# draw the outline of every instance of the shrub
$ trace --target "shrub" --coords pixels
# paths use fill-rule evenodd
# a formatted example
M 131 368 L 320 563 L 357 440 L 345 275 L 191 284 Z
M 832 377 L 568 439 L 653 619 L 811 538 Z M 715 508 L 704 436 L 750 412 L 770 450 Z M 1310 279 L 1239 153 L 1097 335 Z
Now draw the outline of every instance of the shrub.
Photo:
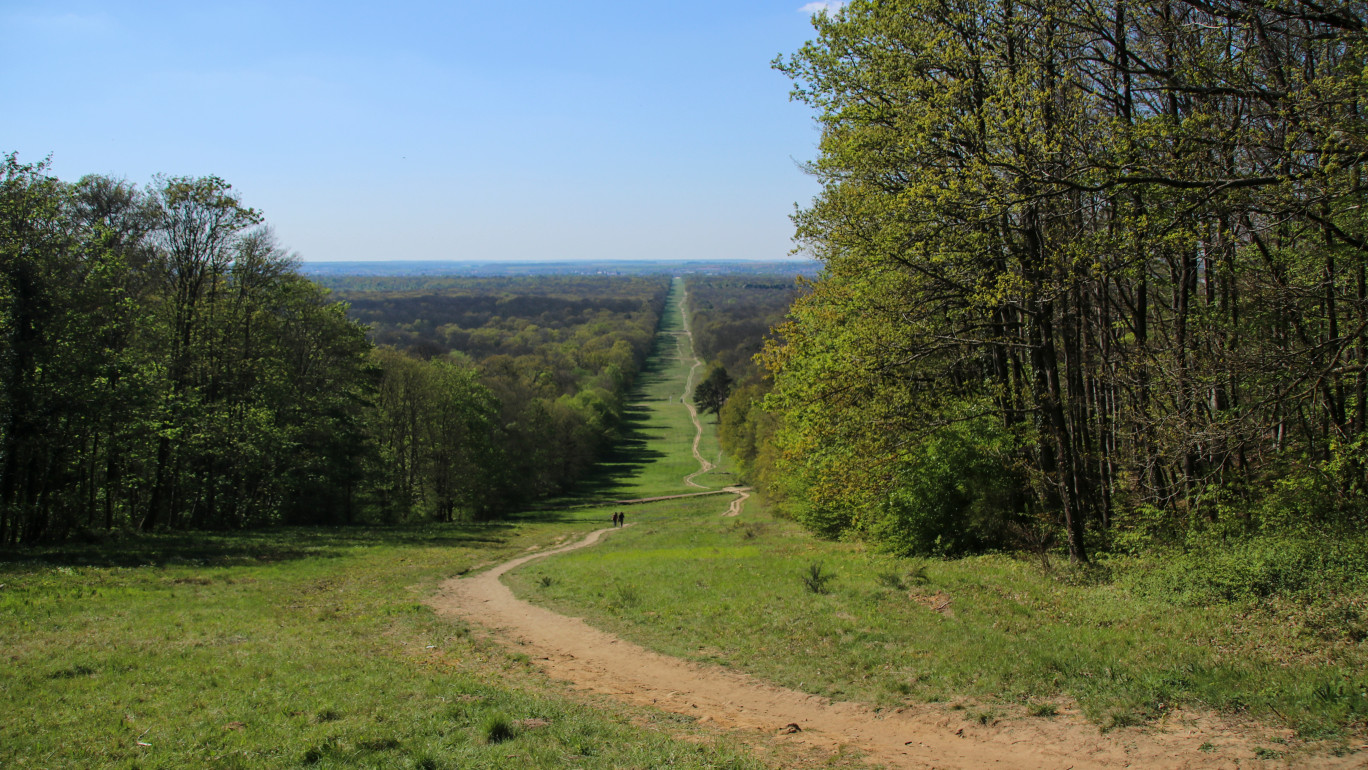
M 1158 554 L 1128 575 L 1127 580 L 1135 591 L 1189 604 L 1200 604 L 1252 600 L 1275 596 L 1322 598 L 1330 587 L 1349 589 L 1368 587 L 1368 536 L 1361 534 L 1311 537 L 1295 535 L 1277 535 L 1203 541 L 1187 550 Z
M 815 594 L 824 594 L 828 592 L 827 585 L 835 576 L 831 573 L 823 571 L 821 561 L 810 564 L 806 572 L 799 576 L 808 591 Z
M 1015 479 L 1001 458 L 1012 443 L 1009 436 L 986 420 L 961 423 L 933 434 L 904 458 L 893 486 L 874 507 L 874 513 L 864 525 L 864 534 L 890 552 L 903 556 L 941 556 L 983 551 L 1003 544 L 1007 517 L 1011 511 Z

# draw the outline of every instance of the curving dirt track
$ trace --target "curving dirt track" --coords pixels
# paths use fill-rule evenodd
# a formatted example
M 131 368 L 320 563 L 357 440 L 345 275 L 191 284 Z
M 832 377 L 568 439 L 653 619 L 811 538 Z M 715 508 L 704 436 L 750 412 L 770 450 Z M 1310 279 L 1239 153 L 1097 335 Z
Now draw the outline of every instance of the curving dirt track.
M 695 436 L 692 443 L 692 454 L 700 465 L 699 470 L 686 476 L 683 480 L 686 485 L 699 488 L 707 488 L 693 480 L 697 477 L 716 468 L 715 464 L 703 457 L 700 451 L 700 445 L 702 437 L 702 427 L 696 406 L 691 401 L 694 385 L 694 379 L 703 362 L 692 354 L 692 333 L 686 306 L 687 294 L 682 294 L 679 306 L 684 328 L 683 336 L 690 340 L 690 356 L 693 361 L 686 380 L 684 391 L 679 399 L 688 411 L 695 430 Z M 682 344 L 677 340 L 680 350 L 681 359 L 685 358 Z
M 827 749 L 858 749 L 873 763 L 900 768 L 1238 768 L 1234 756 L 1252 760 L 1254 733 L 1192 715 L 1175 715 L 1159 730 L 1124 729 L 1105 734 L 1073 715 L 981 725 L 962 713 L 931 705 L 881 713 L 859 703 L 839 702 L 770 684 L 743 673 L 661 655 L 567 617 L 517 599 L 499 578 L 505 573 L 535 559 L 594 544 L 613 529 L 599 529 L 573 544 L 519 557 L 471 578 L 447 580 L 430 602 L 440 616 L 461 618 L 481 626 L 534 659 L 549 676 L 572 682 L 579 688 L 695 717 L 722 727 L 761 733 L 773 741 Z M 1325 758 L 1317 767 L 1355 767 L 1353 760 Z M 1218 736 L 1221 757 L 1202 752 L 1199 747 Z
M 1255 759 L 1256 740 L 1269 738 L 1269 731 L 1178 712 L 1153 729 L 1128 728 L 1104 734 L 1070 712 L 1051 719 L 1021 719 L 985 724 L 970 720 L 964 712 L 931 705 L 880 713 L 861 703 L 839 702 L 774 685 L 737 671 L 661 655 L 584 623 L 517 599 L 499 577 L 527 562 L 593 544 L 614 529 L 600 529 L 571 544 L 519 557 L 478 575 L 447 580 L 429 601 L 440 616 L 466 619 L 537 660 L 547 675 L 636 704 L 654 706 L 778 742 L 830 750 L 855 748 L 872 763 L 899 768 L 1236 768 Z M 668 496 L 651 500 L 725 493 L 737 494 L 724 515 L 737 516 L 748 494 L 747 488 L 729 487 L 723 490 Z M 1316 767 L 1345 768 L 1364 766 L 1352 758 L 1317 757 Z M 697 437 L 693 451 L 702 468 L 691 477 L 712 468 L 699 454 Z M 1218 752 L 1202 751 L 1207 743 L 1217 744 Z M 696 411 L 691 409 L 697 430 L 702 434 Z

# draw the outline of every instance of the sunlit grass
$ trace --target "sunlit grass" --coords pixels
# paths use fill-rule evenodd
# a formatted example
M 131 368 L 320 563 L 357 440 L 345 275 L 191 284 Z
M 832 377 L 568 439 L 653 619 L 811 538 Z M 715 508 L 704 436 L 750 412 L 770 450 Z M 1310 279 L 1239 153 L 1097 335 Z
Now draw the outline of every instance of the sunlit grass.
M 565 521 L 336 532 L 293 531 L 213 537 L 197 545 L 185 538 L 140 539 L 112 545 L 26 553 L 26 561 L 0 564 L 0 629 L 5 665 L 1 667 L 0 767 L 280 767 L 284 766 L 505 767 L 513 756 L 529 767 L 757 766 L 730 748 L 674 740 L 692 728 L 674 717 L 584 706 L 545 687 L 525 659 L 473 638 L 466 627 L 438 619 L 422 600 L 445 577 L 586 531 L 600 523 L 569 515 Z
M 682 399 L 693 358 L 692 348 L 684 331 L 683 316 L 679 308 L 683 282 L 676 281 L 666 307 L 650 360 L 638 377 L 631 400 L 627 440 L 620 452 L 607 463 L 605 472 L 612 482 L 594 498 L 631 499 L 698 492 L 699 488 L 685 484 L 684 478 L 700 469 L 691 449 L 696 432 Z M 720 454 L 713 417 L 704 417 L 700 453 L 716 463 Z M 723 468 L 695 477 L 695 483 L 715 489 L 735 482 L 735 476 Z
M 1245 714 L 1294 728 L 1305 738 L 1361 736 L 1368 711 L 1368 649 L 1363 645 L 1327 645 L 1306 637 L 1274 613 L 1251 606 L 1184 607 L 1132 595 L 1116 584 L 1042 571 L 1038 563 L 999 555 L 947 561 L 898 559 L 871 553 L 858 545 L 817 541 L 787 521 L 772 519 L 755 503 L 738 519 L 720 519 L 726 497 L 686 500 L 596 547 L 529 565 L 507 578 L 519 595 L 572 614 L 668 654 L 733 666 L 800 690 L 889 707 L 918 702 L 980 701 L 1025 718 L 1076 708 L 1103 729 L 1156 720 L 1181 707 Z M 821 593 L 806 586 L 817 563 L 825 577 Z M 628 605 L 615 598 L 629 585 L 637 600 Z

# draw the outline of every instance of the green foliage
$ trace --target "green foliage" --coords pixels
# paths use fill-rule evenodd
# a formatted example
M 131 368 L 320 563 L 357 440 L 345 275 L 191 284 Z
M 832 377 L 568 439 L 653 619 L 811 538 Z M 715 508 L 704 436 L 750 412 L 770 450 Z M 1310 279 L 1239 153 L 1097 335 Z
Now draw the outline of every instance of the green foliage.
M 1191 605 L 1254 601 L 1275 597 L 1327 600 L 1332 594 L 1329 590 L 1351 592 L 1368 591 L 1368 537 L 1361 533 L 1339 534 L 1324 532 L 1316 535 L 1278 534 L 1228 539 L 1215 536 L 1197 541 L 1184 550 L 1163 550 L 1141 559 L 1146 568 L 1129 573 L 1127 580 L 1137 592 Z M 1359 613 L 1350 605 L 1341 608 L 1346 622 L 1361 626 Z
M 486 432 L 489 445 L 478 453 L 493 460 L 477 464 L 481 473 L 465 475 L 466 499 L 451 505 L 437 504 L 422 488 L 433 480 L 416 458 L 400 456 L 422 452 L 423 441 L 402 437 L 403 429 L 392 427 L 383 459 L 390 477 L 399 477 L 408 492 L 392 490 L 381 497 L 380 506 L 389 516 L 422 515 L 445 517 L 447 509 L 479 516 L 508 510 L 543 496 L 564 492 L 583 478 L 620 435 L 626 399 L 652 346 L 669 285 L 664 278 L 615 278 L 575 276 L 431 279 L 427 291 L 362 290 L 354 286 L 372 283 L 362 279 L 342 281 L 352 318 L 371 324 L 371 336 L 385 349 L 403 350 L 383 357 L 394 368 L 403 357 L 436 365 L 443 361 L 473 372 L 496 399 L 496 414 Z
M 1016 480 L 1003 468 L 1010 441 L 988 420 L 955 424 L 932 435 L 903 458 L 886 497 L 878 503 L 862 526 L 862 533 L 889 551 L 903 556 L 926 555 L 955 555 L 1002 546 L 1006 536 L 1005 525 Z
M 493 393 L 479 379 L 473 367 L 449 360 L 422 361 L 382 348 L 374 353 L 374 360 L 382 374 L 372 428 L 381 463 L 375 501 L 391 520 L 414 514 L 441 521 L 484 517 L 503 503 L 499 488 L 489 477 L 504 464 L 503 447 L 498 443 L 499 405 Z
M 774 435 L 780 419 L 774 414 L 765 410 L 763 405 L 767 387 L 761 383 L 751 383 L 734 389 L 718 413 L 718 436 L 723 448 L 745 478 L 769 488 L 775 487 L 770 481 L 775 468 Z
M 795 515 L 825 535 L 870 532 L 868 516 L 881 522 L 877 538 L 902 537 L 902 551 L 933 551 L 936 535 L 963 529 L 951 513 L 971 497 L 992 498 L 1002 489 L 994 479 L 982 493 L 960 490 L 940 473 L 923 437 L 962 418 L 965 403 L 1019 441 L 997 460 L 1012 473 L 1006 515 L 1059 534 L 1072 562 L 1088 561 L 1094 545 L 1180 542 L 1215 517 L 1236 491 L 1247 508 L 1269 507 L 1261 522 L 1364 519 L 1363 435 L 1368 435 L 1368 325 L 1362 148 L 1330 137 L 1362 137 L 1367 43 L 1359 17 L 1317 16 L 1250 0 L 1215 5 L 1141 2 L 986 4 L 971 0 L 852 0 L 839 14 L 814 16 L 815 39 L 774 65 L 794 80 L 794 97 L 812 107 L 822 128 L 821 155 L 809 165 L 823 192 L 795 216 L 798 239 L 826 268 L 763 353 L 775 384 L 765 403 L 779 416 L 772 483 Z M 1147 531 L 1129 539 L 1123 527 L 1137 519 Z
M 405 320 L 413 331 L 413 355 L 375 350 L 346 307 L 297 273 L 293 259 L 225 181 L 214 177 L 160 177 L 147 189 L 94 175 L 68 185 L 10 154 L 0 175 L 0 545 L 66 537 L 96 530 L 218 529 L 276 525 L 485 518 L 574 484 L 620 433 L 625 400 L 651 344 L 668 287 L 665 278 L 493 280 L 435 295 L 355 298 L 361 318 L 382 310 L 428 314 Z M 476 340 L 465 353 L 435 341 L 439 327 L 443 339 Z
M 770 330 L 782 322 L 790 304 L 802 291 L 792 275 L 754 276 L 714 275 L 689 275 L 686 279 L 689 302 L 690 323 L 698 356 L 723 368 L 741 385 L 757 382 L 761 373 L 754 360 Z
M 6 349 L 0 381 L 0 544 L 58 538 L 93 529 L 219 528 L 344 518 L 351 509 L 357 480 L 364 480 L 362 428 L 370 385 L 364 334 L 320 288 L 295 274 L 290 257 L 224 181 L 213 177 L 159 179 L 148 189 L 93 175 L 70 185 L 47 176 L 45 167 L 21 165 L 10 155 L 0 186 L 0 310 Z
M 713 363 L 709 374 L 697 391 L 699 406 L 718 415 L 720 443 L 744 479 L 774 489 L 775 455 L 771 438 L 779 423 L 776 416 L 763 410 L 762 401 L 769 389 L 756 360 L 767 335 L 782 321 L 791 301 L 802 293 L 802 286 L 789 276 L 750 277 L 709 275 L 687 277 L 694 342 L 700 357 Z M 715 385 L 707 384 L 716 377 Z
M 704 412 L 718 413 L 726 402 L 732 390 L 733 381 L 724 367 L 719 365 L 711 368 L 705 378 L 695 386 L 693 394 L 693 401 Z

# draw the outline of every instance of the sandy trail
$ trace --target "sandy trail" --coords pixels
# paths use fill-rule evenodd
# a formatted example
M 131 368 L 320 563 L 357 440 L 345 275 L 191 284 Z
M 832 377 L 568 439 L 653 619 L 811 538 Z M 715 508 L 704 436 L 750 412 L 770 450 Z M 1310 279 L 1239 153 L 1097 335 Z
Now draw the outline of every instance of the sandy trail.
M 704 491 L 640 498 L 613 500 L 602 503 L 604 506 L 641 504 L 669 500 L 726 494 L 732 494 L 739 495 L 738 499 L 732 502 L 732 506 L 723 516 L 734 516 L 740 513 L 739 503 L 749 497 L 750 487 L 730 486 L 719 489 L 709 489 Z
M 771 684 L 740 672 L 658 654 L 582 622 L 517 599 L 499 578 L 527 562 L 594 544 L 613 528 L 597 530 L 575 543 L 519 557 L 475 576 L 446 580 L 429 602 L 442 617 L 461 618 L 483 627 L 538 660 L 546 674 L 588 690 L 690 716 L 727 728 L 758 732 L 772 741 L 833 750 L 846 747 L 863 751 L 869 761 L 894 768 L 1235 768 L 1254 759 L 1255 740 L 1268 738 L 1270 731 L 1238 726 L 1176 711 L 1155 729 L 1126 728 L 1103 734 L 1074 714 L 982 724 L 962 712 L 931 704 L 881 713 L 864 704 L 839 702 Z M 737 516 L 750 490 L 742 487 L 617 502 L 621 504 L 725 493 L 737 495 L 723 515 Z M 696 358 L 682 399 L 689 407 L 697 432 L 692 451 L 702 467 L 691 478 L 713 468 L 698 452 L 701 425 L 689 399 Z M 1351 758 L 1318 757 L 1316 767 L 1363 767 Z M 1200 747 L 1209 742 L 1219 747 L 1219 752 L 1203 752 Z
M 1161 730 L 1124 729 L 1103 734 L 1073 715 L 982 725 L 960 712 L 931 705 L 880 713 L 860 703 L 838 702 L 767 683 L 744 673 L 661 655 L 570 618 L 517 599 L 499 577 L 527 562 L 594 544 L 613 529 L 599 529 L 576 543 L 519 557 L 471 578 L 447 580 L 430 602 L 440 616 L 458 618 L 483 626 L 537 661 L 548 675 L 574 683 L 579 688 L 690 716 L 728 728 L 762 733 L 772 741 L 834 750 L 841 746 L 863 751 L 871 762 L 897 768 L 1115 768 L 1132 766 L 1164 768 L 1239 767 L 1233 756 L 1253 759 L 1250 737 L 1193 716 L 1172 716 Z M 1219 744 L 1221 757 L 1198 749 L 1207 740 Z M 1333 767 L 1354 767 L 1350 761 L 1327 758 Z
M 715 464 L 704 458 L 699 450 L 702 434 L 702 427 L 696 406 L 692 402 L 692 397 L 695 376 L 704 363 L 693 352 L 693 337 L 686 306 L 687 294 L 683 293 L 680 300 L 679 307 L 684 327 L 683 337 L 687 337 L 689 341 L 689 356 L 693 361 L 686 379 L 684 391 L 680 399 L 688 411 L 695 430 L 695 435 L 692 445 L 692 454 L 700 465 L 700 469 L 684 478 L 684 483 L 689 486 L 700 488 L 707 488 L 693 480 L 697 477 L 716 468 Z M 677 338 L 681 359 L 685 359 L 682 342 Z
M 733 517 L 737 516 L 741 513 L 745 500 L 749 498 L 750 494 L 750 487 L 727 487 L 722 491 L 734 493 L 738 495 L 735 499 L 731 501 L 727 510 L 721 515 L 724 517 Z

